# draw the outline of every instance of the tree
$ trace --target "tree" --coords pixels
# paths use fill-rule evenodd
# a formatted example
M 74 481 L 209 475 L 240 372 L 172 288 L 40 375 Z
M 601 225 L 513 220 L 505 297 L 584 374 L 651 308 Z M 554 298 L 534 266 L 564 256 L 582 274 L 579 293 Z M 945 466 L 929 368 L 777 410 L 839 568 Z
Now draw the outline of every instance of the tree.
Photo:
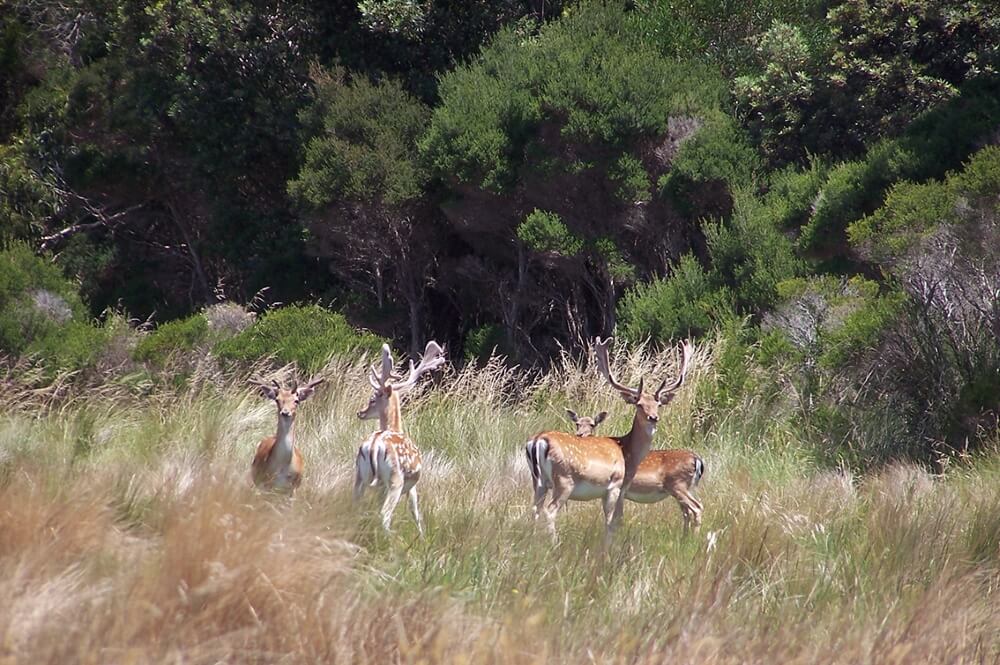
M 313 69 L 316 97 L 301 117 L 311 136 L 305 148 L 304 163 L 297 177 L 288 183 L 289 194 L 307 210 L 315 240 L 307 250 L 329 261 L 330 268 L 342 278 L 373 292 L 381 309 L 385 303 L 386 293 L 407 303 L 411 349 L 418 354 L 424 339 L 425 288 L 433 279 L 434 248 L 438 242 L 423 195 L 428 176 L 415 158 L 416 141 L 426 127 L 430 111 L 393 80 L 375 84 L 362 77 L 349 78 L 344 68 L 329 70 Z

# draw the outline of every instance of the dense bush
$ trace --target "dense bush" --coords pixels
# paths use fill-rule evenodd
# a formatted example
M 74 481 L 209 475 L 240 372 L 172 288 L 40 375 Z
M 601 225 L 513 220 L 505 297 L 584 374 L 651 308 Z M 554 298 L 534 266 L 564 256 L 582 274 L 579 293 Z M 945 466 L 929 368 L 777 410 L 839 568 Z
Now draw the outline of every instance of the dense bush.
M 380 347 L 382 340 L 368 333 L 360 333 L 347 324 L 343 316 L 317 305 L 292 305 L 267 312 L 257 323 L 238 334 L 215 345 L 215 352 L 222 359 L 250 364 L 264 358 L 270 357 L 280 363 L 295 363 L 303 372 L 315 372 L 323 366 L 333 354 L 344 355 L 365 352 L 375 353 Z
M 160 366 L 164 365 L 169 357 L 175 353 L 190 351 L 206 341 L 209 335 L 208 320 L 204 314 L 199 313 L 190 317 L 165 323 L 159 326 L 153 331 L 142 338 L 136 346 L 133 356 L 136 360 L 148 362 Z
M 24 244 L 15 244 L 10 248 L 0 253 L 0 352 L 15 355 L 19 354 L 35 341 L 55 332 L 75 319 L 86 320 L 85 310 L 76 291 L 76 287 L 63 277 L 58 267 L 41 257 L 37 256 Z
M 845 0 L 832 6 L 826 17 L 827 37 L 818 45 L 812 45 L 797 26 L 777 22 L 756 40 L 759 71 L 735 79 L 735 95 L 746 112 L 748 124 L 772 163 L 802 160 L 807 154 L 824 154 L 839 158 L 856 156 L 873 140 L 896 135 L 923 112 L 955 96 L 960 85 L 982 74 L 994 74 L 1000 64 L 1000 13 L 994 4 L 985 5 L 971 0 Z
M 719 289 L 693 256 L 684 255 L 669 278 L 656 280 L 638 285 L 626 293 L 619 306 L 618 314 L 620 330 L 626 339 L 636 342 L 649 338 L 661 342 L 691 335 L 701 335 L 710 330 L 719 315 L 731 310 L 731 296 L 726 289 Z
M 927 113 L 909 127 L 903 136 L 896 139 L 881 141 L 871 147 L 863 160 L 843 163 L 831 170 L 817 197 L 812 215 L 800 231 L 799 246 L 809 252 L 844 251 L 846 244 L 846 230 L 849 225 L 880 206 L 888 189 L 898 180 L 920 181 L 943 177 L 948 170 L 956 169 L 987 140 L 1000 121 L 1000 77 L 974 81 L 964 87 L 959 96 L 947 104 Z
M 88 322 L 80 321 L 72 321 L 64 326 L 34 340 L 25 350 L 25 354 L 37 359 L 47 375 L 52 376 L 61 371 L 78 371 L 92 368 L 97 364 L 110 337 L 108 328 L 96 326 Z

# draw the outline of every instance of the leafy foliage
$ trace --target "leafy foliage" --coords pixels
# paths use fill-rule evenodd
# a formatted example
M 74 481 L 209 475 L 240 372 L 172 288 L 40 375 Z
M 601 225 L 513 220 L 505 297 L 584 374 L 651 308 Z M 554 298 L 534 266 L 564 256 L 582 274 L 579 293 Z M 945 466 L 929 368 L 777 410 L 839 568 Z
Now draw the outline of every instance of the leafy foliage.
M 572 234 L 557 214 L 535 209 L 517 228 L 517 236 L 526 246 L 535 251 L 543 253 L 550 253 L 560 256 L 570 257 L 580 252 L 583 247 L 583 241 Z
M 215 352 L 221 359 L 249 364 L 267 356 L 282 364 L 294 362 L 303 372 L 316 372 L 335 354 L 343 355 L 351 353 L 370 352 L 375 353 L 381 346 L 382 340 L 368 333 L 359 333 L 348 324 L 342 315 L 316 305 L 292 305 L 267 312 L 257 323 L 238 334 L 215 345 Z
M 894 135 L 928 109 L 955 96 L 960 85 L 980 75 L 995 73 L 1000 59 L 1000 14 L 995 5 L 965 0 L 956 3 L 942 0 L 848 0 L 835 4 L 826 15 L 829 36 L 818 49 L 810 46 L 797 26 L 777 22 L 760 39 L 756 48 L 761 70 L 735 80 L 735 91 L 740 103 L 748 109 L 749 123 L 769 158 L 776 163 L 802 159 L 807 153 L 847 157 L 858 154 L 871 140 Z
M 406 93 L 398 83 L 389 81 L 376 86 L 361 77 L 348 81 L 344 68 L 335 68 L 330 71 L 315 70 L 316 98 L 302 113 L 303 124 L 317 134 L 306 145 L 303 166 L 298 177 L 290 182 L 288 188 L 293 199 L 317 208 L 339 200 L 382 203 L 391 207 L 419 198 L 427 177 L 414 158 L 413 149 L 417 139 L 423 132 L 428 116 L 426 107 Z
M 186 318 L 164 323 L 140 340 L 136 346 L 133 355 L 136 360 L 150 362 L 156 365 L 163 365 L 172 354 L 191 350 L 208 339 L 209 333 L 208 321 L 204 314 L 200 313 Z
M 58 268 L 40 257 L 35 256 L 27 246 L 19 243 L 0 253 L 0 352 L 17 356 L 36 340 L 52 335 L 74 319 L 85 321 L 85 311 L 74 286 L 63 277 Z
M 715 316 L 729 308 L 730 296 L 725 289 L 719 290 L 692 255 L 684 255 L 669 278 L 638 285 L 626 294 L 619 307 L 619 325 L 626 339 L 633 341 L 641 341 L 648 338 L 663 342 L 685 336 L 703 334 L 713 328 Z

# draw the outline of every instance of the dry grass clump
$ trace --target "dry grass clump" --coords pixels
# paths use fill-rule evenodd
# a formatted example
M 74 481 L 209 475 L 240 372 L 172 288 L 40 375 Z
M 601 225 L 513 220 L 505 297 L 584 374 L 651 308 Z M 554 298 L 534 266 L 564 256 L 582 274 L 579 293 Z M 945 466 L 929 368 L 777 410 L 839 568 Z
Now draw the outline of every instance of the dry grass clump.
M 429 533 L 421 541 L 406 510 L 397 510 L 391 535 L 379 530 L 376 497 L 353 507 L 349 497 L 355 447 L 375 426 L 354 416 L 368 397 L 367 359 L 332 361 L 325 371 L 329 379 L 297 416 L 297 437 L 306 459 L 304 485 L 291 501 L 260 495 L 246 481 L 253 447 L 275 428 L 274 408 L 238 377 L 212 379 L 189 391 L 160 393 L 140 400 L 114 389 L 40 410 L 9 408 L 0 421 L 0 658 L 18 662 L 351 663 L 718 662 L 722 663 L 997 662 L 1000 652 L 1000 461 L 986 455 L 938 477 L 906 464 L 860 474 L 823 466 L 790 426 L 756 415 L 751 404 L 709 415 L 707 430 L 691 427 L 690 418 L 710 407 L 698 403 L 698 385 L 684 389 L 665 411 L 655 444 L 692 446 L 706 459 L 707 473 L 698 492 L 707 509 L 701 534 L 683 537 L 679 510 L 670 500 L 650 506 L 626 505 L 626 523 L 612 547 L 603 548 L 600 509 L 595 503 L 570 504 L 560 522 L 558 547 L 530 520 L 530 486 L 523 456 L 523 441 L 542 428 L 568 428 L 562 408 L 610 410 L 609 434 L 628 428 L 632 410 L 585 367 L 568 360 L 548 375 L 532 377 L 498 364 L 448 374 L 424 385 L 403 407 L 403 424 L 425 453 L 426 469 L 418 487 Z M 676 369 L 676 353 L 614 354 L 622 381 L 655 380 Z M 700 347 L 691 383 L 715 381 L 711 348 Z

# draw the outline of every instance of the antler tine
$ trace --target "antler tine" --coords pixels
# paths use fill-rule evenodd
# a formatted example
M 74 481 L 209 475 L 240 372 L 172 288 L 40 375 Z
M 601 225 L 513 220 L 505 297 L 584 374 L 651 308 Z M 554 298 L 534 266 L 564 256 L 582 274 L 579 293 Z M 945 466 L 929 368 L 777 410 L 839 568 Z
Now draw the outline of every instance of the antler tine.
M 682 353 L 681 366 L 677 377 L 668 385 L 666 378 L 656 392 L 655 396 L 658 401 L 662 401 L 662 396 L 673 392 L 680 388 L 684 381 L 690 365 L 690 361 L 693 355 L 693 347 L 687 339 L 682 343 Z
M 381 387 L 385 387 L 389 382 L 392 376 L 393 362 L 390 349 L 388 344 L 383 344 L 381 351 L 381 375 L 379 378 Z
M 600 337 L 596 337 L 594 344 L 599 373 L 618 391 L 633 398 L 637 397 L 641 392 L 641 382 L 639 391 L 622 384 L 615 379 L 610 370 L 610 365 L 608 355 L 608 347 L 612 338 L 610 337 L 602 341 Z
M 415 385 L 422 374 L 438 368 L 444 364 L 446 360 L 444 355 L 444 351 L 435 341 L 431 340 L 427 344 L 419 363 L 415 367 L 412 360 L 409 362 L 409 372 L 405 380 L 399 383 L 394 383 L 392 386 L 395 391 L 405 391 L 410 389 Z
M 309 389 L 313 388 L 318 385 L 323 383 L 326 381 L 325 377 L 319 376 L 312 376 L 306 384 L 304 388 Z
M 272 378 L 271 381 L 275 388 L 279 390 L 281 389 L 280 383 L 278 382 L 276 378 Z

